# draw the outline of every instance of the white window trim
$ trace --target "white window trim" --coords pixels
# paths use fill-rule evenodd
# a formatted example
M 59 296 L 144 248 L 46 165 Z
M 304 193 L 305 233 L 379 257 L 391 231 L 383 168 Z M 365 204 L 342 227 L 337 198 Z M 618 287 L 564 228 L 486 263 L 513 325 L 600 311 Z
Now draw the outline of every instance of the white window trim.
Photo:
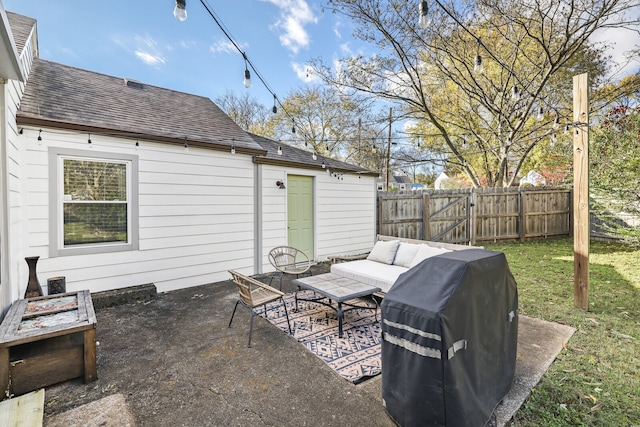
M 101 152 L 53 147 L 49 147 L 49 257 L 94 254 L 138 250 L 139 246 L 138 183 L 138 156 L 115 153 Z M 126 162 L 131 167 L 127 167 L 128 213 L 128 243 L 108 243 L 80 245 L 66 248 L 63 245 L 62 203 L 63 159 L 71 159 Z

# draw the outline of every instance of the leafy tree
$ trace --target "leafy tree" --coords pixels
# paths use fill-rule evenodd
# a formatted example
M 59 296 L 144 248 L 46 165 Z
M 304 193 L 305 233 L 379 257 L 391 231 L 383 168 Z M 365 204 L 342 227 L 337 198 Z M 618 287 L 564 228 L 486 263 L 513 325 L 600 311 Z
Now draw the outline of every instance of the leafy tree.
M 606 28 L 638 28 L 638 16 L 627 17 L 637 5 L 636 0 L 583 0 L 569 3 L 559 0 L 528 0 L 523 3 L 509 0 L 481 0 L 473 2 L 430 2 L 431 25 L 426 30 L 417 26 L 417 2 L 406 0 L 331 0 L 334 11 L 351 18 L 355 26 L 354 37 L 375 45 L 381 54 L 369 57 L 359 56 L 342 59 L 337 67 L 326 66 L 319 58 L 310 62 L 314 72 L 326 82 L 400 105 L 407 116 L 417 121 L 414 131 L 423 134 L 426 146 L 436 155 L 446 156 L 451 169 L 463 170 L 473 185 L 508 186 L 513 183 L 533 149 L 554 134 L 563 123 L 570 120 L 571 74 L 590 71 L 597 87 L 606 71 L 605 46 L 590 45 L 589 38 L 596 30 Z M 474 65 L 479 63 L 483 65 L 482 73 Z
M 635 218 L 635 223 L 640 216 L 640 106 L 633 107 L 626 105 L 620 105 L 613 108 L 605 115 L 604 120 L 600 126 L 594 129 L 590 136 L 590 194 L 594 203 L 594 211 L 603 223 L 606 229 L 636 242 L 640 241 L 640 228 L 626 223 L 623 218 Z

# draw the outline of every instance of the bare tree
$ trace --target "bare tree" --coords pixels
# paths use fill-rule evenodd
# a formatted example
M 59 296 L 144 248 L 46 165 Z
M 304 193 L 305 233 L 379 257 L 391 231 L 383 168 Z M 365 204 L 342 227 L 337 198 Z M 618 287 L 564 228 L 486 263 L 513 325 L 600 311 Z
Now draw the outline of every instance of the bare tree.
M 381 54 L 370 57 L 352 57 L 343 59 L 338 67 L 327 66 L 319 59 L 311 62 L 311 67 L 325 82 L 399 104 L 407 115 L 419 121 L 415 129 L 425 135 L 425 140 L 436 151 L 446 154 L 450 162 L 466 174 L 474 185 L 508 186 L 512 184 L 528 155 L 535 146 L 555 133 L 557 128 L 570 123 L 570 74 L 589 71 L 595 77 L 594 86 L 601 85 L 598 79 L 606 73 L 605 46 L 590 45 L 589 38 L 597 29 L 626 28 L 638 32 L 637 0 L 579 0 L 568 3 L 562 0 L 526 0 L 520 3 L 509 0 L 481 0 L 474 2 L 432 1 L 428 15 L 432 24 L 426 29 L 418 26 L 418 2 L 405 0 L 388 1 L 374 0 L 330 0 L 334 11 L 350 17 L 356 25 L 354 36 L 375 45 Z
M 248 93 L 238 96 L 232 91 L 226 91 L 223 95 L 216 98 L 215 103 L 239 126 L 246 131 L 260 135 L 264 134 L 265 126 L 271 114 L 271 109 L 260 103 L 256 98 L 252 98 Z
M 374 169 L 378 160 L 377 152 L 381 130 L 386 123 L 375 110 L 372 102 L 354 94 L 347 95 L 338 91 L 335 87 L 319 86 L 315 87 L 309 86 L 292 91 L 288 94 L 277 114 L 271 117 L 267 126 L 265 135 L 325 156 L 333 156 L 345 161 Z

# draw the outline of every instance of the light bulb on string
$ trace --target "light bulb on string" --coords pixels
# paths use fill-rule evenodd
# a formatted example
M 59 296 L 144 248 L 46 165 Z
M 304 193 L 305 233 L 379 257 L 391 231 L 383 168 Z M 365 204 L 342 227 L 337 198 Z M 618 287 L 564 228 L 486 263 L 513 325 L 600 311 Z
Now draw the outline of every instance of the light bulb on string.
M 38 144 L 42 144 L 42 139 L 41 134 L 42 130 L 40 128 L 39 133 L 39 134 L 37 138 Z
M 511 92 L 511 98 L 516 101 L 520 99 L 520 94 L 519 90 L 517 86 L 513 86 Z
M 277 113 L 277 104 L 276 106 L 277 99 L 275 93 L 274 95 L 274 104 L 272 109 L 272 113 L 275 114 Z
M 564 132 L 564 135 L 568 135 L 570 130 L 570 128 L 569 124 L 566 124 Z
M 427 1 L 421 1 L 419 5 L 419 14 L 420 14 L 418 23 L 420 27 L 425 28 L 426 28 L 430 25 L 430 20 L 428 14 L 428 5 Z
M 312 156 L 313 160 L 317 160 L 317 155 L 315 151 L 312 153 Z
M 91 135 L 89 132 L 88 137 L 87 143 L 89 144 L 89 148 L 93 148 L 92 144 Z
M 541 105 L 538 109 L 536 116 L 536 118 L 538 121 L 542 121 L 544 118 L 544 110 L 542 106 Z
M 482 57 L 480 54 L 480 50 L 481 42 L 479 37 L 478 39 L 476 56 L 474 62 L 474 73 L 477 74 L 482 74 L 484 69 L 482 61 Z
M 173 13 L 175 18 L 179 21 L 184 22 L 187 18 L 186 4 L 186 0 L 176 0 L 176 4 Z
M 483 66 L 482 62 L 482 58 L 480 54 L 477 54 L 475 58 L 474 65 L 474 73 L 478 74 L 482 74 L 484 69 Z
M 252 85 L 250 74 L 250 72 L 248 68 L 248 61 L 245 53 L 244 52 L 242 53 L 245 63 L 244 77 L 243 84 L 247 89 L 251 87 Z
M 234 155 L 236 154 L 236 150 L 235 145 L 233 142 L 231 149 L 231 154 Z
M 281 156 L 282 154 L 282 148 L 280 145 L 277 150 L 277 154 Z

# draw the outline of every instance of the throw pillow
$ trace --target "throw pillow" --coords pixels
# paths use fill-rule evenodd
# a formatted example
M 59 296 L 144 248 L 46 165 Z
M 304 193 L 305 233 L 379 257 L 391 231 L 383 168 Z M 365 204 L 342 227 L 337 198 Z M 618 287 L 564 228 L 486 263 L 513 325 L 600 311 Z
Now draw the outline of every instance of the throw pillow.
M 394 259 L 393 264 L 396 265 L 408 268 L 414 259 L 421 245 L 403 242 L 400 242 L 399 246 Z
M 369 260 L 375 261 L 387 264 L 392 264 L 396 254 L 399 245 L 399 241 L 394 240 L 392 241 L 377 241 L 374 246 L 367 258 Z
M 416 255 L 411 263 L 409 268 L 412 268 L 417 265 L 424 260 L 433 256 L 439 255 L 444 253 L 451 252 L 447 249 L 434 247 L 422 244 L 418 250 Z

